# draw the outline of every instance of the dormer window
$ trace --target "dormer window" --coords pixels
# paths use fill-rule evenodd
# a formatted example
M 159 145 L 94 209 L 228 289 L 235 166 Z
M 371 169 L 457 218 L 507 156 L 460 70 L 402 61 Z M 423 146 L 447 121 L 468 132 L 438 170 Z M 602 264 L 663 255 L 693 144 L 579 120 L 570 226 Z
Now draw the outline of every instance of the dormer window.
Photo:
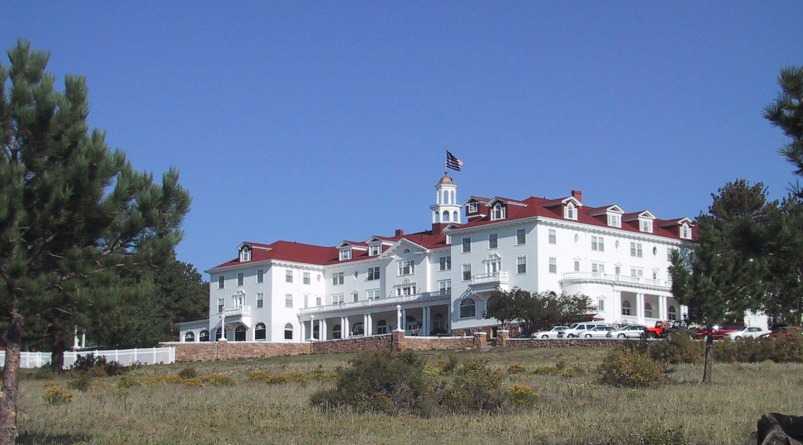
M 687 223 L 683 223 L 680 227 L 680 238 L 685 239 L 692 239 L 692 229 Z
M 569 202 L 565 204 L 564 209 L 564 218 L 566 219 L 573 220 L 577 220 L 577 209 L 576 205 L 572 202 Z
M 609 213 L 611 212 L 607 213 L 607 222 L 608 226 L 612 227 L 621 228 L 621 215 L 614 213 Z
M 500 203 L 495 203 L 492 209 L 491 216 L 491 220 L 500 220 L 505 218 L 506 214 L 506 210 L 504 205 Z
M 475 201 L 469 201 L 467 205 L 467 212 L 470 214 L 474 214 L 478 212 L 479 210 L 478 203 Z
M 251 250 L 249 247 L 245 246 L 240 249 L 239 256 L 239 261 L 242 262 L 247 262 L 251 261 Z
M 370 244 L 368 252 L 369 256 L 373 257 L 374 256 L 378 256 L 381 252 L 381 244 Z
M 352 253 L 351 248 L 341 248 L 339 252 L 339 259 L 340 261 L 344 261 L 351 260 L 352 256 Z
M 648 219 L 640 218 L 639 221 L 639 227 L 641 232 L 650 233 L 654 232 L 653 231 L 653 221 Z

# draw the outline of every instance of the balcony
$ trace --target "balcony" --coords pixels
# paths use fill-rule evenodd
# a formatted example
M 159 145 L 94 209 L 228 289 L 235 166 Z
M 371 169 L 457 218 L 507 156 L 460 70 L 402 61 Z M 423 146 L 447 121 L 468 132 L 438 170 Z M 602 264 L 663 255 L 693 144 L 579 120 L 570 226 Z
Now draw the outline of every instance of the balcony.
M 251 316 L 251 305 L 241 305 L 237 306 L 225 307 L 222 312 L 219 310 L 218 315 L 233 316 Z
M 498 288 L 507 286 L 509 282 L 509 272 L 499 271 L 501 272 L 491 273 L 477 274 L 473 276 L 469 284 L 470 287 L 474 290 L 495 290 Z
M 664 291 L 671 291 L 671 280 L 656 280 L 619 274 L 619 275 L 613 274 L 574 272 L 564 274 L 560 282 L 568 284 L 575 283 L 582 283 L 586 282 L 618 285 L 628 287 L 645 288 Z
M 386 306 L 390 306 L 395 309 L 396 304 L 427 302 L 445 302 L 447 305 L 451 294 L 443 292 L 438 291 L 406 296 L 395 296 L 369 299 L 347 302 L 341 302 L 325 305 L 308 307 L 299 310 L 300 315 L 304 315 L 335 311 L 355 310 L 358 311 L 362 309 L 375 308 Z

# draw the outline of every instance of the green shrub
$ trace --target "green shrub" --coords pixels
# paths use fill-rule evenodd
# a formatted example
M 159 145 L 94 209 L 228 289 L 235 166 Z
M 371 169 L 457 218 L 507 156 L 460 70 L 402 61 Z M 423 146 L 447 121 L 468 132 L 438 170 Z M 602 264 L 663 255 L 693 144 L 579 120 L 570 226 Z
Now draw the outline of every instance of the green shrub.
M 431 387 L 424 374 L 424 360 L 411 352 L 393 353 L 383 352 L 360 354 L 350 362 L 350 367 L 338 371 L 334 388 L 317 392 L 311 398 L 311 405 L 325 409 L 347 406 L 359 412 L 378 412 L 390 414 L 402 414 L 431 415 L 435 408 Z
M 537 399 L 537 392 L 532 386 L 524 384 L 513 384 L 509 390 L 509 396 L 512 404 L 521 407 L 529 407 L 534 405 Z
M 186 380 L 188 379 L 192 379 L 198 376 L 197 370 L 193 367 L 186 367 L 188 368 L 183 368 L 180 372 L 179 370 L 178 376 L 182 379 Z
M 667 339 L 663 341 L 653 342 L 639 342 L 635 344 L 635 348 L 643 352 L 647 352 L 654 360 L 664 363 L 672 364 L 685 363 L 697 363 L 701 361 L 703 357 L 704 347 L 703 343 L 699 341 L 694 341 L 685 331 L 670 333 Z
M 86 372 L 81 372 L 76 375 L 73 379 L 69 381 L 68 386 L 73 389 L 83 392 L 87 391 L 91 385 L 91 378 Z
M 77 356 L 75 361 L 71 367 L 71 370 L 75 371 L 91 373 L 93 376 L 100 377 L 121 375 L 128 370 L 127 368 L 114 361 L 107 361 L 104 356 L 96 356 L 92 354 L 85 354 Z
M 503 389 L 502 384 L 505 376 L 503 371 L 489 368 L 486 362 L 481 360 L 471 360 L 464 363 L 456 369 L 454 378 L 443 386 L 440 391 L 440 403 L 443 408 L 452 413 L 499 412 L 509 408 L 509 394 Z
M 645 353 L 631 348 L 612 350 L 605 358 L 597 370 L 600 376 L 600 382 L 619 387 L 648 387 L 664 382 L 666 379 L 664 366 Z
M 68 390 L 58 385 L 54 384 L 47 384 L 45 387 L 45 391 L 43 395 L 44 401 L 50 405 L 57 405 L 66 404 L 71 402 L 73 397 L 72 393 Z

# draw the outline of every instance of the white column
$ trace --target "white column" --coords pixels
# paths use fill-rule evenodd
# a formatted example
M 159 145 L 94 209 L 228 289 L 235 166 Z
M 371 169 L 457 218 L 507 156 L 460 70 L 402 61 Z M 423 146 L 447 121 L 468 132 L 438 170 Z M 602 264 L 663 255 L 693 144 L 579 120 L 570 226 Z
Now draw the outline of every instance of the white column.
M 78 329 L 76 325 L 74 328 L 74 339 L 73 350 L 75 350 L 79 348 L 79 344 Z M 183 337 L 180 333 L 181 339 L 179 340 L 183 342 Z
M 350 322 L 348 316 L 344 316 L 346 317 L 343 317 L 343 338 L 350 338 Z
M 226 341 L 225 330 L 225 315 L 222 315 L 221 318 L 221 328 L 220 326 L 221 332 L 221 336 L 219 341 Z
M 300 324 L 300 336 L 301 342 L 305 342 L 306 340 L 306 321 L 304 321 L 302 320 Z
M 399 331 L 403 331 L 402 324 L 402 310 L 400 305 L 396 305 L 397 315 L 397 326 L 396 330 Z
M 407 324 L 406 322 L 407 318 L 406 313 L 406 308 L 402 308 L 402 318 L 401 329 L 402 331 L 406 331 Z
M 315 324 L 315 316 L 313 315 L 311 315 L 310 320 L 310 339 L 313 340 L 317 340 L 317 338 L 315 336 L 314 330 Z
M 86 348 L 86 330 L 82 331 L 81 340 L 81 348 Z
M 636 296 L 636 300 L 637 310 L 636 312 L 639 322 L 643 324 L 645 322 L 644 317 L 644 294 L 642 293 L 637 293 Z
M 429 336 L 431 331 L 431 306 L 423 306 L 422 309 L 422 324 L 421 335 L 425 336 Z
M 368 321 L 367 328 L 368 335 L 373 335 L 373 317 L 371 313 L 367 314 Z
M 320 336 L 323 341 L 327 340 L 328 333 L 327 332 L 327 323 L 326 319 L 321 319 L 320 321 L 321 325 L 320 332 Z
M 612 292 L 611 304 L 611 308 L 608 310 L 611 311 L 612 316 L 612 320 L 617 320 L 622 321 L 622 297 L 621 292 L 617 291 Z

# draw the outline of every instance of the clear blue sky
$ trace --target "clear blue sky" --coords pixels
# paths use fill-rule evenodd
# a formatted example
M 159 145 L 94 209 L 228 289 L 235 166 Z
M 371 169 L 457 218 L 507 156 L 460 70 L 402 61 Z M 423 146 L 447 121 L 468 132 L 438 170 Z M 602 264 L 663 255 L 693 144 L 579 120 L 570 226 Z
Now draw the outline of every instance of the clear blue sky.
M 136 167 L 158 173 L 175 165 L 194 200 L 178 255 L 203 270 L 232 256 L 239 241 L 285 239 L 328 244 L 392 231 L 396 227 L 419 231 L 429 226 L 434 184 L 442 170 L 444 144 L 465 161 L 465 171 L 456 175 L 462 200 L 470 194 L 512 196 L 563 195 L 573 188 L 583 189 L 587 204 L 617 202 L 629 210 L 649 208 L 660 217 L 695 216 L 708 205 L 711 191 L 737 177 L 764 181 L 777 198 L 794 179 L 790 167 L 776 152 L 785 138 L 761 117 L 762 108 L 777 94 L 776 76 L 781 66 L 803 63 L 803 1 L 767 2 L 534 2 L 322 2 L 275 1 L 227 2 L 7 2 L 0 13 L 0 42 L 9 49 L 20 36 L 52 54 L 50 68 L 55 74 L 78 73 L 89 78 L 93 125 L 106 130 L 110 144 L 125 151 Z

